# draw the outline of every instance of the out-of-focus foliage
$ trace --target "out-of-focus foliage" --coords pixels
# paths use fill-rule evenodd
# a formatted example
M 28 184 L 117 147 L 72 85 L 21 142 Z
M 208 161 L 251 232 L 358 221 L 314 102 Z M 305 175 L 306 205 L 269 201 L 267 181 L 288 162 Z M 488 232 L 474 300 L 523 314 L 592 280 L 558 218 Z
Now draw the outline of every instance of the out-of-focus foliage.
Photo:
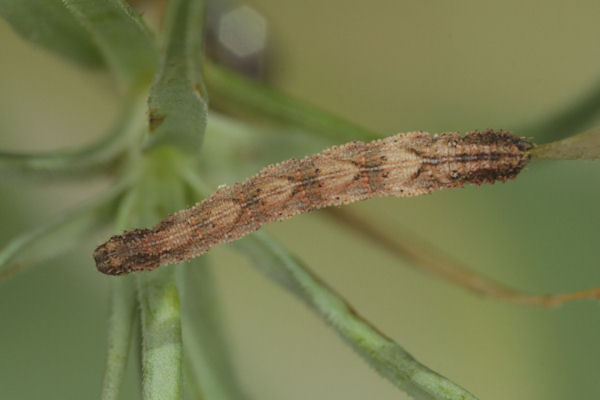
M 579 7 L 552 0 L 543 7 L 516 1 L 489 3 L 366 2 L 349 7 L 345 2 L 255 0 L 251 3 L 265 13 L 277 35 L 279 64 L 273 84 L 375 131 L 389 133 L 419 129 L 432 131 L 531 126 L 550 119 L 574 103 L 597 81 L 598 53 L 589 51 L 600 32 L 594 19 L 598 12 L 598 2 L 581 3 Z M 476 299 L 424 275 L 399 267 L 400 262 L 313 214 L 271 226 L 269 230 L 393 338 L 438 371 L 450 371 L 449 376 L 485 399 L 553 399 L 598 397 L 597 372 L 597 303 L 575 303 L 556 310 L 531 309 Z M 395 225 L 406 226 L 475 268 L 508 283 L 543 293 L 594 286 L 599 279 L 597 264 L 598 189 L 598 163 L 583 162 L 533 163 L 515 183 L 458 192 L 449 192 L 418 199 L 379 199 L 352 208 L 367 214 L 394 234 Z M 21 275 L 0 290 L 0 313 L 3 319 L 0 395 L 9 398 L 84 398 L 99 388 L 104 352 L 107 281 L 99 279 L 89 256 L 96 243 L 86 243 L 77 257 L 65 257 L 32 273 Z M 399 398 L 395 389 L 374 375 L 311 315 L 261 277 L 245 268 L 244 261 L 219 247 L 206 257 L 214 261 L 218 292 L 228 320 L 231 353 L 245 388 L 263 398 Z M 58 89 L 46 93 L 23 84 L 18 97 L 46 100 L 28 108 L 26 119 L 40 122 L 39 138 L 49 137 L 61 122 L 74 120 L 105 83 L 91 78 L 90 88 L 74 87 L 72 77 L 7 32 L 0 40 L 9 63 L 1 63 L 0 72 L 19 62 L 25 72 L 30 64 L 40 64 L 34 75 L 1 74 L 0 89 L 8 86 L 8 79 L 26 83 L 61 79 Z M 10 185 L 0 176 L 3 243 L 83 192 L 67 187 L 51 188 L 27 197 L 27 185 Z M 228 139 L 237 170 L 216 169 L 221 161 L 211 145 L 221 141 L 209 123 L 206 164 L 215 184 L 227 183 L 256 171 L 264 163 L 304 155 L 313 144 L 288 145 L 282 136 L 261 146 L 242 146 L 247 140 Z M 17 98 L 14 91 L 0 90 L 0 126 L 3 137 L 16 141 L 24 133 L 13 127 L 24 117 L 6 112 Z M 48 114 L 56 105 L 58 93 L 76 93 L 70 112 Z M 139 379 L 134 373 L 127 377 L 123 398 L 135 398 Z M 517 133 L 535 132 L 535 141 L 548 142 L 549 130 L 533 129 Z M 577 131 L 594 126 L 592 115 Z M 87 135 L 85 128 L 73 135 Z
M 63 0 L 30 0 L 26 1 L 16 0 L 0 0 L 0 15 L 24 38 L 58 53 L 87 67 L 104 67 L 104 61 L 91 35 L 65 6 Z

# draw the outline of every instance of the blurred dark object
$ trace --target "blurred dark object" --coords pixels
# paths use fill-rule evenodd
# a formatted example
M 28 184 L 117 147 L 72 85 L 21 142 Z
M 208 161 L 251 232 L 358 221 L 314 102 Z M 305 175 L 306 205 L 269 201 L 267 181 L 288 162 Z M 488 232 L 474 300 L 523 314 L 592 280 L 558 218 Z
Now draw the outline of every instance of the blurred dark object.
M 263 81 L 267 79 L 268 65 L 269 27 L 266 18 L 253 8 L 244 4 L 240 4 L 235 0 L 206 0 L 205 30 L 206 28 L 205 49 L 206 55 L 216 62 L 248 77 Z M 129 4 L 142 14 L 151 26 L 160 25 L 165 8 L 167 0 L 127 0 Z
M 266 18 L 250 6 L 238 3 L 234 0 L 207 0 L 206 5 L 206 44 L 205 49 L 207 56 L 219 63 L 236 71 L 246 76 L 265 81 L 268 71 L 268 64 L 269 28 Z

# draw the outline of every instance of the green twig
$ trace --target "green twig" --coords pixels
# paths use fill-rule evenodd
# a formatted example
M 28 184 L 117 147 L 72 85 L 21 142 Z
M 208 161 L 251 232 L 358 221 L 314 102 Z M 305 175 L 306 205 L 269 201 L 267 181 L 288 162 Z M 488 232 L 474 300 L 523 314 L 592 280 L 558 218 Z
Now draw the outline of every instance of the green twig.
M 111 286 L 110 311 L 108 337 L 107 358 L 105 366 L 101 398 L 103 400 L 114 400 L 118 399 L 121 385 L 125 371 L 131 340 L 133 323 L 135 319 L 136 303 L 134 277 L 132 276 L 113 278 L 115 277 L 111 277 Z
M 270 88 L 256 81 L 249 79 L 207 60 L 204 65 L 206 82 L 211 98 L 211 103 L 218 107 L 233 111 L 245 110 L 262 117 L 268 117 L 281 122 L 296 125 L 307 130 L 308 133 L 319 134 L 336 142 L 344 142 L 352 140 L 371 140 L 381 137 L 381 135 L 344 120 L 320 109 Z
M 136 274 L 141 317 L 142 347 L 142 391 L 144 399 L 149 400 L 159 399 L 164 400 L 180 398 L 183 378 L 182 355 L 181 310 L 178 289 L 176 285 L 176 268 L 168 267 L 145 273 Z M 185 207 L 185 190 L 177 174 L 178 159 L 185 158 L 183 154 L 171 148 L 161 147 L 145 154 L 143 173 L 137 186 L 139 200 L 136 206 L 137 219 L 132 222 L 137 226 L 149 226 L 168 214 Z
M 529 151 L 533 160 L 591 160 L 600 158 L 600 128 L 592 131 L 570 137 L 565 139 L 535 147 Z
M 347 302 L 309 271 L 280 245 L 263 232 L 259 231 L 244 239 L 235 242 L 234 246 L 248 256 L 256 267 L 304 301 L 331 325 L 347 343 L 383 376 L 416 399 L 423 400 L 475 400 L 474 396 L 464 389 L 428 368 L 416 360 L 398 344 L 380 332 L 355 312 Z
M 144 400 L 179 400 L 181 394 L 182 376 L 182 345 L 179 296 L 175 282 L 175 268 L 164 268 L 149 273 L 137 274 L 138 299 L 141 312 L 141 325 L 143 338 L 142 347 L 142 392 Z
M 148 98 L 150 137 L 150 146 L 166 144 L 176 146 L 180 151 L 196 154 L 200 149 L 206 124 L 207 100 L 202 79 L 202 47 L 203 15 L 204 5 L 202 0 L 171 0 L 168 4 L 164 22 L 163 41 L 159 63 Z
M 133 275 L 128 277 L 111 277 L 110 310 L 107 353 L 101 396 L 101 400 L 118 400 L 121 386 L 126 367 L 132 336 L 132 330 L 136 314 L 136 289 Z M 136 190 L 130 190 L 121 202 L 118 209 L 116 223 L 118 229 L 122 230 L 130 227 L 131 221 L 135 214 L 135 207 L 138 200 Z
M 4 174 L 10 174 L 16 172 L 32 173 L 41 174 L 45 177 L 86 177 L 92 174 L 104 173 L 121 159 L 131 141 L 139 138 L 139 134 L 143 125 L 145 113 L 145 106 L 142 96 L 139 94 L 124 102 L 122 114 L 116 123 L 104 137 L 97 142 L 79 149 L 37 154 L 24 154 L 0 152 L 0 171 Z
M 246 398 L 240 387 L 231 363 L 220 321 L 217 295 L 214 288 L 214 280 L 203 257 L 181 266 L 179 282 L 183 299 L 183 312 L 184 316 L 183 329 L 185 352 L 190 371 L 198 382 L 204 398 L 211 399 L 224 399 L 229 400 Z M 181 162 L 178 166 L 179 174 L 195 195 L 194 200 L 205 197 L 208 190 L 194 169 L 194 164 Z
M 182 294 L 182 322 L 184 349 L 184 357 L 188 360 L 191 373 L 202 393 L 202 398 L 232 400 L 245 398 L 242 393 L 230 362 L 229 354 L 219 318 L 220 311 L 218 305 L 218 301 L 214 286 L 215 282 L 206 262 L 201 258 L 190 263 L 178 266 L 180 290 Z

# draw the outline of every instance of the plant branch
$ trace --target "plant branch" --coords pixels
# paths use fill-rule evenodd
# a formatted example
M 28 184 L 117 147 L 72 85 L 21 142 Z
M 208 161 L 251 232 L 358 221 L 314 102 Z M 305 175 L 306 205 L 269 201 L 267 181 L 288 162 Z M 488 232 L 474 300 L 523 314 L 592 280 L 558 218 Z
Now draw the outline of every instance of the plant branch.
M 565 139 L 534 147 L 529 151 L 533 160 L 591 160 L 600 158 L 600 128 L 592 131 L 569 137 Z
M 246 254 L 257 268 L 304 301 L 334 328 L 337 333 L 380 374 L 404 391 L 419 400 L 461 400 L 476 399 L 472 394 L 417 361 L 399 345 L 376 329 L 356 312 L 346 301 L 312 273 L 266 233 L 259 231 L 244 239 L 234 242 L 234 247 Z
M 505 286 L 477 272 L 465 267 L 430 243 L 415 238 L 414 234 L 396 234 L 392 237 L 383 230 L 380 224 L 357 216 L 341 209 L 330 208 L 323 211 L 327 215 L 332 217 L 336 222 L 364 237 L 395 255 L 404 258 L 419 268 L 474 294 L 489 297 L 520 304 L 549 307 L 556 306 L 569 301 L 585 299 L 600 299 L 600 288 L 568 293 L 541 295 L 528 294 Z
M 139 94 L 125 101 L 122 112 L 116 123 L 105 136 L 96 142 L 78 149 L 36 154 L 31 154 L 0 152 L 0 170 L 4 174 L 9 174 L 13 172 L 42 175 L 46 177 L 87 177 L 91 174 L 100 174 L 112 169 L 122 157 L 132 141 L 138 139 L 144 121 L 145 111 L 145 105 L 141 98 L 146 96 Z
M 215 399 L 232 400 L 245 398 L 242 392 L 230 361 L 229 353 L 219 317 L 220 313 L 214 279 L 204 257 L 178 266 L 180 293 L 182 293 L 182 324 L 185 365 L 189 365 L 191 376 L 194 380 L 194 387 L 198 387 L 204 399 Z
M 305 129 L 309 133 L 322 135 L 338 143 L 353 140 L 373 140 L 382 136 L 306 103 L 268 87 L 258 82 L 240 75 L 207 59 L 204 65 L 205 78 L 208 90 L 211 95 L 211 103 L 216 104 L 217 107 L 236 111 L 245 110 L 262 117 L 266 116 L 281 122 L 295 125 Z
M 110 311 L 108 337 L 107 358 L 105 366 L 101 397 L 102 400 L 118 400 L 119 394 L 127 362 L 132 335 L 132 328 L 135 320 L 136 310 L 136 290 L 133 276 L 116 278 L 111 277 Z
M 202 78 L 202 40 L 204 4 L 203 0 L 171 0 L 167 5 L 162 38 L 163 42 L 159 59 L 159 65 L 155 75 L 148 99 L 150 136 L 150 147 L 168 143 L 187 153 L 197 154 L 201 146 L 206 125 L 207 99 Z
M 175 268 L 166 268 L 146 274 L 137 274 L 138 301 L 140 305 L 141 315 L 141 325 L 143 338 L 142 349 L 142 369 L 143 373 L 142 386 L 142 392 L 144 400 L 179 400 L 181 392 L 182 378 L 182 347 L 179 297 L 175 281 Z
M 177 268 L 170 267 L 143 274 L 136 274 L 139 302 L 141 315 L 142 349 L 142 392 L 145 400 L 164 399 L 180 399 L 183 380 L 182 360 L 183 356 L 180 297 L 176 282 Z M 135 207 L 137 218 L 132 223 L 137 226 L 149 226 L 165 215 L 185 207 L 186 198 L 184 186 L 178 175 L 178 167 L 180 160 L 186 156 L 172 148 L 163 147 L 144 154 L 143 173 L 136 188 L 138 200 Z
M 118 278 L 110 278 L 111 291 L 110 296 L 110 310 L 107 353 L 102 387 L 101 400 L 117 400 L 125 372 L 129 350 L 132 339 L 132 332 L 136 314 L 136 290 L 134 276 Z M 116 222 L 117 229 L 121 230 L 130 228 L 131 221 L 135 214 L 135 207 L 138 200 L 136 189 L 128 192 L 119 205 Z

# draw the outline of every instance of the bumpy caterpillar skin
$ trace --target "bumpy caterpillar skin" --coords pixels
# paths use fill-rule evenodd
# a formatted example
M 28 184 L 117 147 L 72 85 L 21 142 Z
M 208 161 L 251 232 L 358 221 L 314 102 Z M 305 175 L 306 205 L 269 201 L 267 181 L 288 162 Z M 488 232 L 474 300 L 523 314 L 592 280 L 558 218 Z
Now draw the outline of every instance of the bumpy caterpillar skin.
M 431 136 L 425 132 L 399 134 L 367 143 L 358 141 L 332 147 L 312 156 L 300 160 L 292 159 L 267 167 L 244 182 L 225 187 L 191 208 L 183 210 L 160 222 L 151 229 L 137 229 L 111 238 L 95 250 L 94 255 L 98 270 L 107 274 L 116 275 L 143 270 L 150 270 L 162 265 L 177 263 L 201 255 L 217 244 L 233 241 L 273 221 L 288 219 L 295 215 L 324 207 L 341 205 L 378 196 L 408 197 L 430 193 L 439 189 L 463 187 L 467 183 L 478 185 L 514 179 L 530 159 L 526 151 L 532 147 L 531 143 L 508 132 L 474 131 L 462 137 L 457 132 Z

